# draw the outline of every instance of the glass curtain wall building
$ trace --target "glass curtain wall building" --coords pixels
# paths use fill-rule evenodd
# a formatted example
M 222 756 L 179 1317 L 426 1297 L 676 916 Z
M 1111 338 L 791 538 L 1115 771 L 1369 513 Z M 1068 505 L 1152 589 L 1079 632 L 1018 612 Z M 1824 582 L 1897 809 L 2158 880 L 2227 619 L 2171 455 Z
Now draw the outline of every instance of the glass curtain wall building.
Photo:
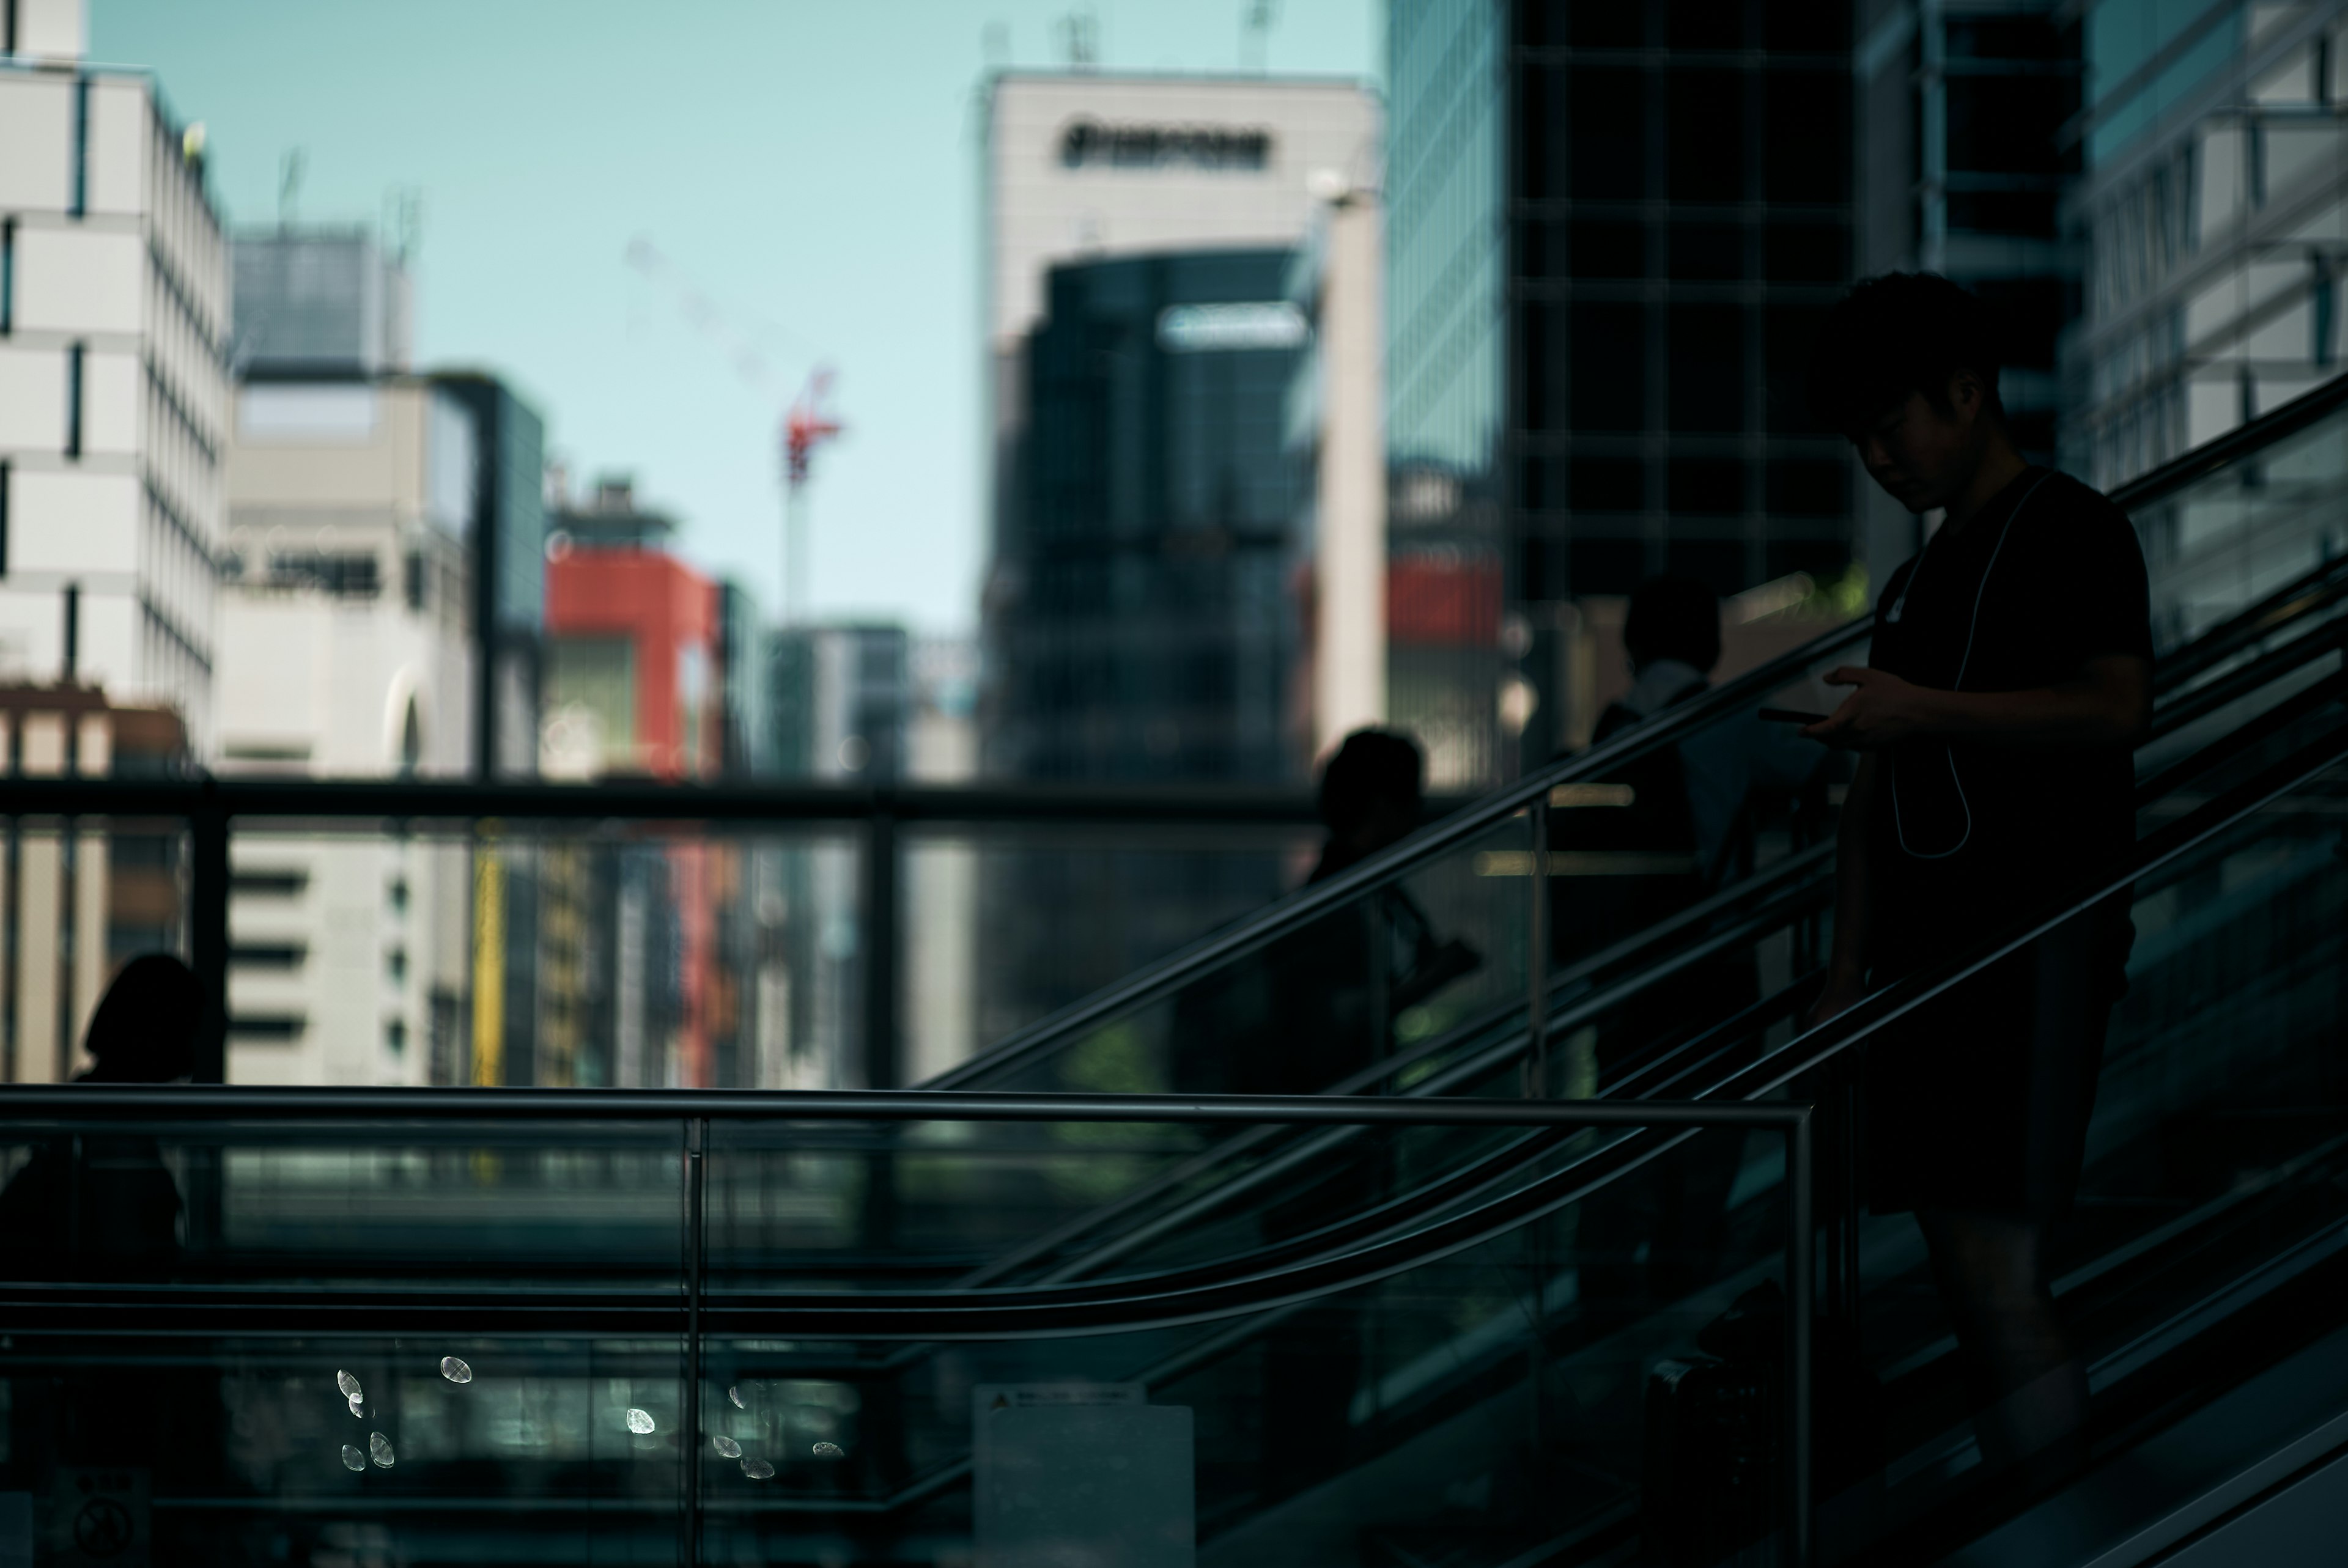
M 1025 591 L 991 626 L 1003 698 L 990 760 L 1001 774 L 1033 779 L 1182 778 L 1271 781 L 1292 771 L 1282 729 L 1287 671 L 1295 649 L 1294 616 L 1282 589 L 1295 475 L 1282 450 L 1282 405 L 1306 332 L 1303 315 L 1284 298 L 1285 250 L 1198 251 L 1057 266 L 1049 273 L 1047 317 L 1029 337 L 1026 392 L 1030 420 L 1018 451 L 1018 515 L 997 546 L 1014 562 Z
M 1411 528 L 1442 528 L 1442 548 L 1491 552 L 1507 606 L 1496 639 L 1521 676 L 1495 682 L 1487 699 L 1506 769 L 1573 742 L 1573 604 L 1668 570 L 1700 576 L 1725 594 L 1797 571 L 1835 577 L 1851 557 L 1851 471 L 1840 440 L 1811 424 L 1801 384 L 1817 318 L 1850 274 L 1850 15 L 1842 7 L 1692 3 L 1643 6 L 1460 1 L 1390 10 L 1391 427 L 1396 548 Z
M 2343 343 L 2335 282 L 2348 251 L 2348 159 L 2343 159 L 2341 103 L 2348 95 L 2348 5 L 2154 4 L 2154 0 L 2106 0 L 2085 11 L 2087 106 L 2078 123 L 2083 174 L 2071 209 L 2087 251 L 2084 316 L 2066 356 L 2079 414 L 2065 452 L 2067 466 L 2108 487 L 2266 412 L 2339 373 Z
M 1506 419 L 1509 302 L 1506 238 L 1509 7 L 1494 0 L 1445 0 L 1388 7 L 1389 128 L 1387 156 L 1388 706 L 1394 723 L 1422 737 L 1436 787 L 1470 786 L 1499 776 L 1499 632 L 1505 536 L 1500 466 Z
M 2015 0 L 1954 9 L 1920 0 L 1871 0 L 1859 7 L 1854 51 L 1858 122 L 1855 275 L 1923 269 L 1949 276 L 1992 302 L 2007 330 L 2001 395 L 2018 443 L 2035 462 L 2055 461 L 2063 394 L 2056 370 L 2059 341 L 2078 309 L 2078 247 L 2064 240 L 2059 217 L 2060 197 L 2080 163 L 2076 132 L 2065 133 L 2081 106 L 2082 29 L 2076 9 L 2044 0 Z M 1861 554 L 1878 581 L 1921 542 L 1917 520 L 1870 486 L 1860 485 Z

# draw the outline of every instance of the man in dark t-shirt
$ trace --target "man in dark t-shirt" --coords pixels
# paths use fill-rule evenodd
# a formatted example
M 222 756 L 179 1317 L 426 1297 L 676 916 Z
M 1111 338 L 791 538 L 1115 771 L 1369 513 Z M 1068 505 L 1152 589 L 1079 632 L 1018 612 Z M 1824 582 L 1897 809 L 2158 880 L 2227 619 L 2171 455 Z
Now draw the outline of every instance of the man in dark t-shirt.
M 1813 370 L 1813 394 L 1886 491 L 1914 513 L 1942 515 L 1924 548 L 1890 576 L 1879 604 L 1869 665 L 1834 671 L 1828 682 L 1853 689 L 1835 712 L 1803 733 L 1863 753 L 1843 809 L 1833 955 L 1817 1022 L 1902 977 L 1961 957 L 2006 924 L 2114 864 L 2133 844 L 2132 749 L 2149 715 L 2151 651 L 2146 567 L 2131 525 L 2106 498 L 2067 477 L 2025 463 L 2009 434 L 1997 389 L 1996 327 L 1977 298 L 1932 274 L 1890 274 L 1857 284 L 1828 317 Z M 1993 1460 L 2071 1448 L 2085 1417 L 2086 1386 L 2044 1278 L 2044 1234 L 2067 1210 L 2077 1184 L 2105 1030 L 2130 934 L 2123 898 L 2073 919 L 1887 1028 L 1869 1047 L 1865 1075 L 1868 1199 L 1876 1212 L 1915 1210 L 1960 1340 L 1985 1455 Z

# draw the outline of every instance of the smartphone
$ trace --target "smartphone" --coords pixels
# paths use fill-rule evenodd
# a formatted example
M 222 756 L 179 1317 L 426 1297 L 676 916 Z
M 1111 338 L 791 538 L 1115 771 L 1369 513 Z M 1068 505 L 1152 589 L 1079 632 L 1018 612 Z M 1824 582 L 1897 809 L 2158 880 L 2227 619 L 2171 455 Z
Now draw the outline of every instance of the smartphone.
M 1823 722 L 1827 715 L 1819 713 L 1767 706 L 1759 709 L 1759 716 L 1763 721 L 1807 725 Z

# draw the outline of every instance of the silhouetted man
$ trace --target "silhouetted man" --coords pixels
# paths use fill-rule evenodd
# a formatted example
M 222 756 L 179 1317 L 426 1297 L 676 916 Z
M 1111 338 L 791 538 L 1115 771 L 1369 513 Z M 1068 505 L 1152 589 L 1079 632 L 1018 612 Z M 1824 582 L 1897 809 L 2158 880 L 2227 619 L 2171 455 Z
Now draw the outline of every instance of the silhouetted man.
M 1980 301 L 1938 275 L 1893 273 L 1855 285 L 1824 323 L 1812 392 L 1881 487 L 1910 511 L 1944 518 L 1919 555 L 1890 574 L 1878 606 L 1870 664 L 1828 676 L 1851 694 L 1804 734 L 1863 753 L 1842 812 L 1831 978 L 1813 1018 L 1827 1019 L 1876 987 L 1957 958 L 2021 914 L 2119 859 L 2134 844 L 2132 744 L 2148 722 L 2151 657 L 2147 570 L 2129 520 L 2106 498 L 2072 478 L 2024 461 L 1999 399 L 1997 328 Z M 1971 1378 L 1984 1453 L 1994 1459 L 2042 1450 L 2077 1432 L 2085 1417 L 2086 1384 L 2045 1282 L 2045 1230 L 2068 1211 L 2078 1180 L 2104 1035 L 2131 933 L 2124 897 L 2070 922 L 1902 1020 L 1869 1048 L 1865 1082 L 1870 1207 L 1917 1212 Z

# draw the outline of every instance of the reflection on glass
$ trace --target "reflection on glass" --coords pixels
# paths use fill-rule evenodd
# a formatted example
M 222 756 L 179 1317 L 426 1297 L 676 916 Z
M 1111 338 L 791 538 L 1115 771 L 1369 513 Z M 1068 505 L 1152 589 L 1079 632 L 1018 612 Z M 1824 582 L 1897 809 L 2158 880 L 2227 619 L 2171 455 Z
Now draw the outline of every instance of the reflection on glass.
M 836 1460 L 845 1457 L 845 1450 L 838 1444 L 828 1441 L 819 1441 L 813 1445 L 812 1451 L 815 1458 L 826 1460 Z
M 753 1480 L 770 1480 L 775 1474 L 775 1467 L 767 1460 L 754 1457 L 743 1459 L 741 1466 L 744 1473 Z
M 360 1450 L 351 1444 L 343 1444 L 340 1450 L 342 1460 L 346 1469 L 355 1472 L 363 1472 L 366 1467 L 366 1459 Z
M 469 1383 L 473 1378 L 472 1370 L 468 1363 L 454 1355 L 442 1358 L 440 1370 L 443 1377 L 451 1383 L 461 1384 Z
M 362 1387 L 360 1381 L 354 1374 L 346 1370 L 337 1372 L 337 1387 L 345 1399 L 355 1403 L 362 1399 Z
M 718 1434 L 712 1439 L 713 1447 L 719 1455 L 730 1459 L 740 1458 L 743 1452 L 739 1443 L 732 1438 Z
M 655 1431 L 655 1422 L 650 1413 L 639 1408 L 629 1408 L 625 1413 L 625 1422 L 629 1430 L 639 1435 L 649 1435 Z
M 369 1455 L 374 1464 L 379 1468 L 391 1469 L 395 1462 L 393 1445 L 386 1434 L 376 1430 L 369 1435 Z

